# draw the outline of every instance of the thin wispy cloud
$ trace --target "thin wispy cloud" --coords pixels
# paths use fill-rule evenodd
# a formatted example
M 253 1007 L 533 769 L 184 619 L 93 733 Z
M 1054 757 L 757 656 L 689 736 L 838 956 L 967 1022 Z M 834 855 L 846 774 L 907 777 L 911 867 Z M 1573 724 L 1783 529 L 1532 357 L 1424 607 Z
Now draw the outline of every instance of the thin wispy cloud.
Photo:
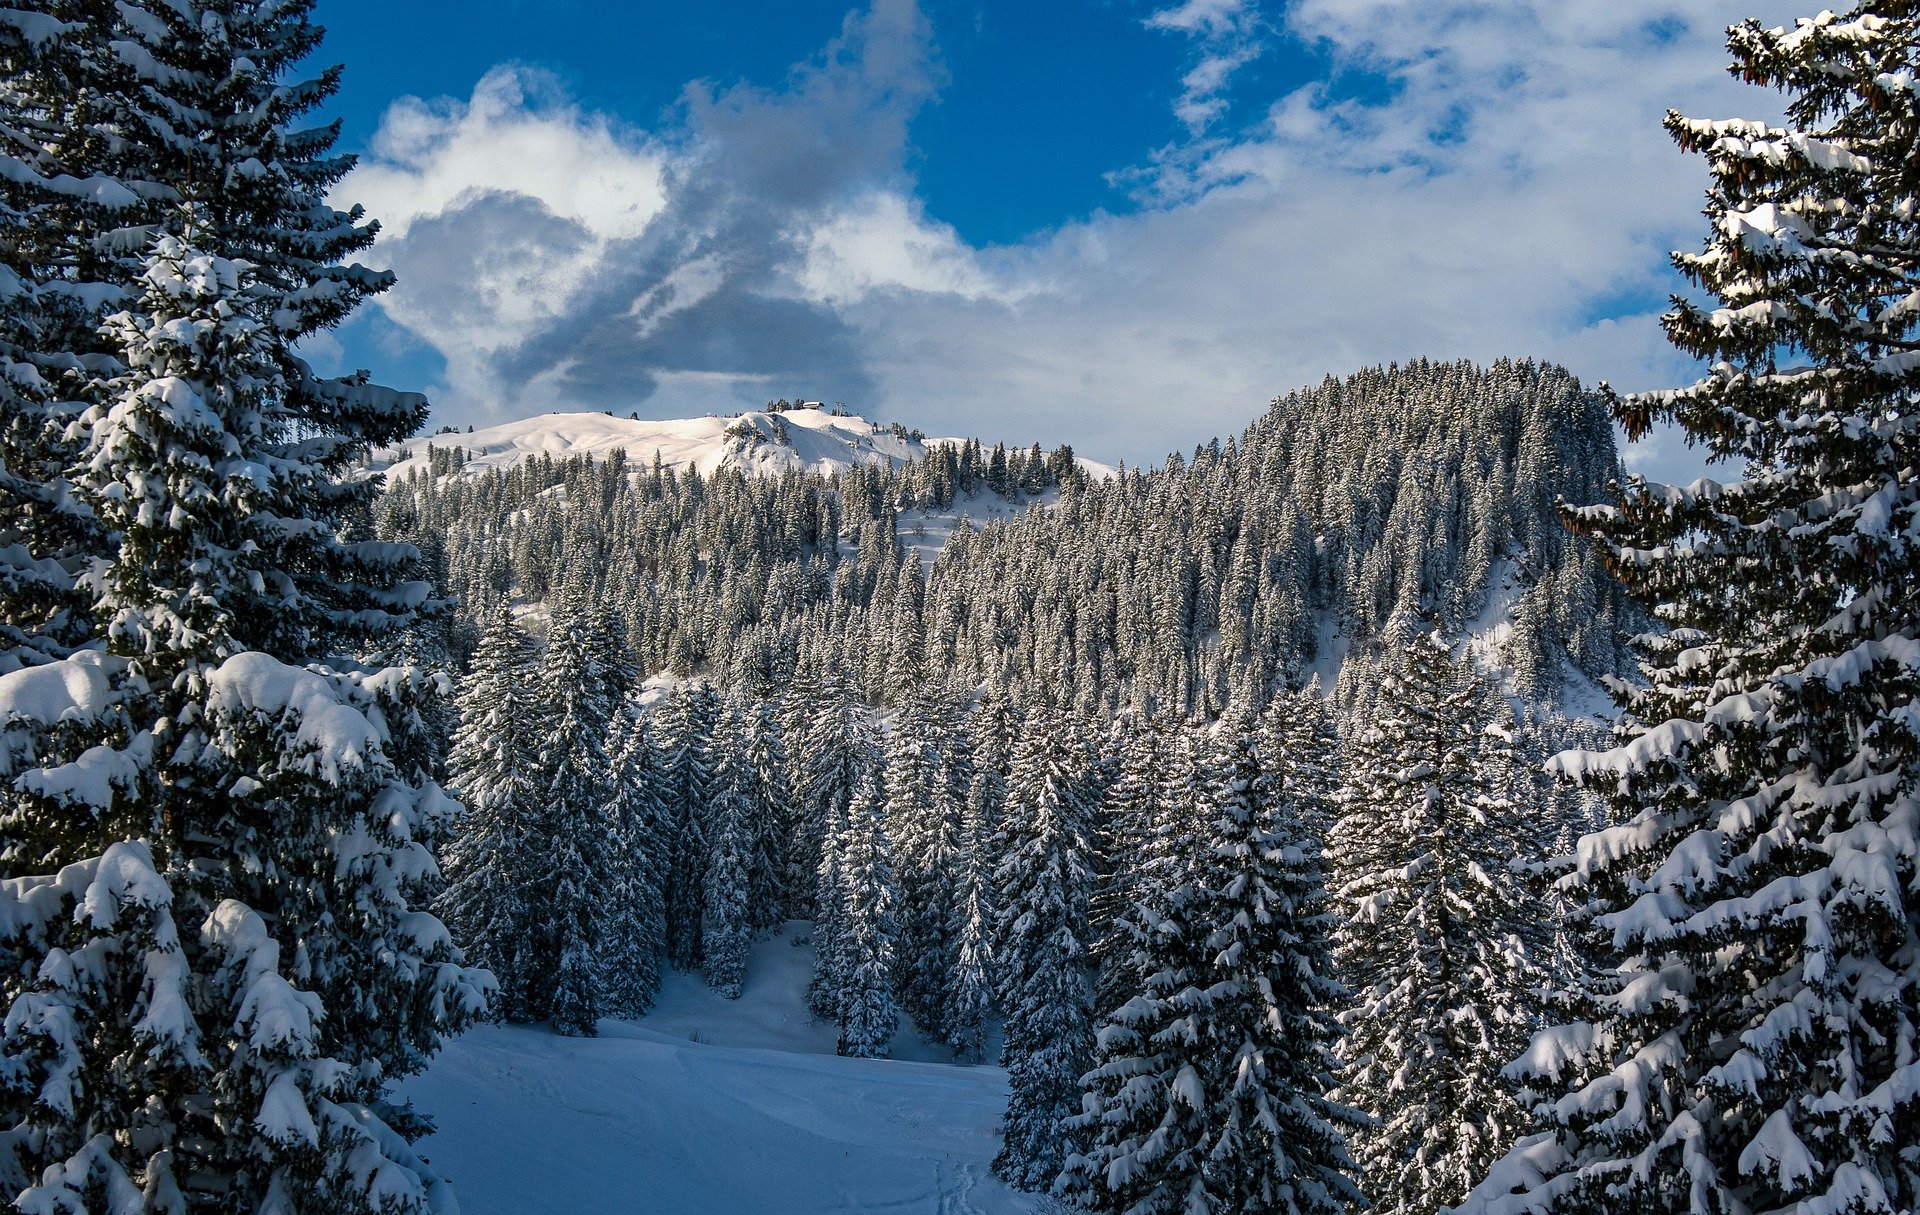
M 1188 35 L 1198 47 L 1198 60 L 1182 77 L 1182 92 L 1175 105 L 1175 113 L 1191 135 L 1201 135 L 1227 111 L 1224 94 L 1234 74 L 1262 55 L 1272 30 L 1254 0 L 1186 0 L 1181 4 L 1157 11 L 1145 20 L 1148 28 Z

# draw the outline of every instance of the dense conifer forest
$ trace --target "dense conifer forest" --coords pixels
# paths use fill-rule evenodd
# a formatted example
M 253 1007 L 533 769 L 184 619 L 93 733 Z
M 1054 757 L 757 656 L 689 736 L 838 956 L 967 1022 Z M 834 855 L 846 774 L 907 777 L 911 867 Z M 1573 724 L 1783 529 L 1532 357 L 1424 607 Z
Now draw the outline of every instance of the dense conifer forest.
M 1006 1081 L 992 1167 L 1005 1189 L 1110 1214 L 1906 1215 L 1920 1206 L 1920 365 L 1919 4 L 1876 0 L 1778 29 L 1747 21 L 1728 32 L 1738 74 L 1785 97 L 1785 125 L 1668 116 L 1668 132 L 1711 171 L 1705 245 L 1674 260 L 1695 291 L 1663 323 L 1704 372 L 1691 387 L 1622 397 L 1542 361 L 1414 362 L 1365 369 L 1281 396 L 1242 432 L 1135 469 L 1024 447 L 892 433 L 917 454 L 826 471 L 678 467 L 645 450 L 472 463 L 456 431 L 393 478 L 379 460 L 425 422 L 423 397 L 315 372 L 302 350 L 393 280 L 356 262 L 377 233 L 360 209 L 328 201 L 352 165 L 314 113 L 337 89 L 308 0 L 59 1 L 0 12 L 0 1195 L 32 1215 L 444 1214 L 458 1209 L 402 1089 L 459 1035 L 496 1020 L 575 1040 L 644 1019 L 678 982 L 737 1007 L 771 938 L 806 949 L 805 1007 L 852 1069 L 910 1042 Z M 1729 478 L 1670 488 L 1625 475 L 1614 439 L 1659 423 L 1700 444 Z M 791 443 L 780 409 L 726 428 L 740 442 Z

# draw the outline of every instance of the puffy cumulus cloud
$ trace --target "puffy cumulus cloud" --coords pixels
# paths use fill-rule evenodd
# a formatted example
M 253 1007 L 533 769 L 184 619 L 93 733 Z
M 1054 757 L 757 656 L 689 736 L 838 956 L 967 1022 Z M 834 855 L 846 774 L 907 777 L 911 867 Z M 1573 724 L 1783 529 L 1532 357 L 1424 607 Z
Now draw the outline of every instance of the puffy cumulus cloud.
M 549 74 L 525 67 L 502 66 L 485 75 L 467 102 L 402 99 L 388 109 L 366 157 L 350 178 L 351 193 L 379 218 L 389 238 L 405 238 L 416 220 L 444 215 L 479 195 L 509 192 L 537 199 L 545 209 L 606 240 L 638 235 L 665 205 L 663 153 L 642 133 L 628 129 L 607 116 L 582 112 L 568 101 L 559 83 Z
M 1665 251 L 1698 242 L 1703 166 L 1675 152 L 1659 124 L 1663 110 L 1765 115 L 1771 99 L 1725 76 L 1722 28 L 1757 6 L 1786 19 L 1786 0 L 1307 0 L 1264 14 L 1249 0 L 1185 0 L 1148 18 L 1156 27 L 1192 38 L 1198 65 L 1180 96 L 1194 138 L 1144 159 L 1135 207 L 1070 223 L 1009 246 L 974 249 L 919 200 L 910 168 L 910 123 L 942 81 L 927 22 L 912 0 L 879 0 L 848 18 L 839 39 L 776 88 L 690 86 L 667 127 L 647 135 L 577 110 L 523 73 L 495 74 L 466 102 L 397 106 L 373 158 L 342 189 L 397 221 L 379 248 L 403 278 L 382 305 L 452 361 L 442 412 L 644 407 L 657 414 L 711 410 L 796 392 L 839 399 L 937 431 L 1078 444 L 1091 454 L 1140 460 L 1244 425 L 1274 393 L 1370 363 L 1413 358 L 1539 356 L 1629 389 L 1682 381 L 1693 370 L 1661 341 L 1656 316 L 1673 281 Z M 1313 46 L 1332 71 L 1283 95 L 1245 126 L 1228 130 L 1216 102 L 1236 56 L 1282 36 Z M 1670 439 L 1631 453 L 1636 465 L 1659 475 L 1687 467 Z

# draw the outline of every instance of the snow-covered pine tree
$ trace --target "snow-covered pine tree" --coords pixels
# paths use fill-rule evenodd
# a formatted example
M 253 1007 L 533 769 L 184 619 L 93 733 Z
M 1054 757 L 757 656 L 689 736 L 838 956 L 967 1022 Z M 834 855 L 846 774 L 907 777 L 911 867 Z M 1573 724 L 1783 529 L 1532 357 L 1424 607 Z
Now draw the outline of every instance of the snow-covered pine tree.
M 1099 826 L 1108 870 L 1090 898 L 1090 930 L 1094 935 L 1096 1008 L 1116 1008 L 1141 989 L 1145 976 L 1132 969 L 1134 929 L 1127 922 L 1136 905 L 1164 889 L 1165 868 L 1174 849 L 1189 836 L 1175 833 L 1176 807 L 1169 804 L 1184 784 L 1181 757 L 1169 731 L 1158 720 L 1127 713 L 1114 721 L 1119 747 L 1119 763 L 1115 778 L 1107 791 Z
M 851 842 L 851 807 L 835 807 L 818 846 L 820 857 L 811 904 L 813 908 L 812 933 L 814 965 L 807 992 L 809 1010 L 820 1019 L 839 1022 L 846 974 L 842 944 L 842 926 L 844 918 L 845 856 Z
M 1086 1152 L 1067 1161 L 1060 1187 L 1092 1210 L 1137 1215 L 1277 1214 L 1332 1215 L 1363 1204 L 1343 1137 L 1363 1119 L 1328 1098 L 1330 1047 L 1338 1032 L 1330 1010 L 1342 994 L 1329 975 L 1328 922 L 1315 846 L 1259 755 L 1252 732 L 1230 718 L 1208 757 L 1213 769 L 1198 820 L 1155 869 L 1156 897 L 1127 916 L 1144 989 L 1102 1019 L 1094 1065 L 1085 1076 L 1086 1103 L 1074 1124 L 1091 1140 Z
M 745 980 L 747 950 L 752 938 L 751 869 L 756 857 L 756 815 L 760 807 L 744 734 L 749 729 L 740 703 L 729 698 L 718 722 L 713 741 L 714 764 L 707 818 L 709 837 L 705 874 L 702 972 L 708 983 L 729 999 L 739 997 Z
M 83 410 L 110 392 L 109 381 L 125 367 L 101 321 L 122 305 L 138 276 L 155 205 L 166 192 L 122 138 L 124 93 L 116 87 L 126 69 L 111 45 L 120 34 L 114 5 L 19 5 L 0 16 L 0 210 L 0 673 L 62 656 L 85 642 L 91 631 L 90 595 L 75 583 L 74 572 L 111 552 L 110 540 L 71 494 L 70 476 L 85 440 L 71 425 Z
M 753 816 L 753 854 L 749 872 L 748 905 L 752 930 L 761 932 L 779 925 L 786 918 L 791 901 L 789 889 L 789 855 L 798 817 L 789 763 L 771 702 L 758 701 L 748 711 L 747 764 L 752 777 L 752 791 L 755 801 Z
M 715 768 L 714 736 L 719 716 L 719 698 L 710 684 L 695 680 L 680 687 L 661 731 L 667 750 L 663 799 L 667 813 L 667 868 L 662 890 L 665 905 L 667 958 L 672 965 L 685 971 L 697 968 L 703 955 L 702 928 L 705 917 L 705 871 L 709 849 L 707 836 Z
M 529 987 L 541 968 L 534 958 L 536 935 L 535 857 L 545 848 L 538 829 L 545 791 L 538 741 L 544 734 L 541 699 L 535 684 L 535 646 L 504 607 L 482 638 L 469 673 L 462 681 L 450 760 L 454 790 L 464 807 L 441 859 L 446 883 L 435 906 L 472 961 L 494 973 L 502 991 L 499 1013 L 510 1021 L 529 1021 L 535 998 Z
M 1707 247 L 1674 263 L 1716 300 L 1708 307 L 1679 301 L 1664 321 L 1671 341 L 1712 368 L 1695 386 L 1625 400 L 1617 413 L 1631 435 L 1672 419 L 1712 457 L 1744 465 L 1743 480 L 1683 489 L 1630 482 L 1616 507 L 1574 511 L 1573 522 L 1598 537 L 1617 575 L 1673 632 L 1649 655 L 1648 688 L 1622 688 L 1631 717 L 1617 750 L 1563 754 L 1556 767 L 1610 795 L 1615 825 L 1583 838 L 1567 883 L 1590 907 L 1591 943 L 1614 972 L 1578 1021 L 1539 1035 L 1521 1067 L 1554 1096 L 1539 1107 L 1549 1129 L 1519 1144 L 1462 1208 L 1472 1211 L 1908 1212 L 1920 1207 L 1920 961 L 1914 914 L 1920 852 L 1920 547 L 1920 367 L 1913 302 L 1920 269 L 1914 165 L 1920 153 L 1920 5 L 1898 0 L 1860 4 L 1775 30 L 1747 20 L 1728 32 L 1737 75 L 1786 94 L 1786 124 L 1667 118 L 1671 135 L 1710 166 Z
M 1337 795 L 1342 785 L 1344 764 L 1338 730 L 1331 707 L 1316 678 L 1305 686 L 1276 693 L 1261 719 L 1261 745 L 1263 753 L 1273 764 L 1301 821 L 1316 838 L 1324 841 L 1338 815 Z
M 419 1129 L 402 1110 L 385 1119 L 387 1084 L 421 1066 L 441 1038 L 485 1010 L 492 979 L 460 965 L 443 926 L 410 906 L 438 877 L 428 846 L 455 807 L 437 790 L 395 770 L 380 704 L 395 676 L 327 666 L 333 649 L 383 625 L 400 626 L 423 589 L 395 581 L 410 553 L 340 540 L 341 514 L 361 497 L 339 474 L 368 432 L 405 433 L 418 414 L 408 399 L 363 396 L 376 413 L 331 424 L 325 411 L 307 411 L 289 380 L 284 288 L 242 266 L 165 238 L 149 256 L 138 305 L 111 322 L 128 370 L 112 399 L 87 413 L 88 449 L 75 488 L 117 540 L 94 584 L 105 646 L 3 678 L 0 720 L 110 719 L 109 740 L 66 765 L 20 773 L 8 832 L 30 837 L 38 823 L 87 819 L 106 852 L 7 885 L 5 914 L 8 985 L 6 1110 L 22 1209 L 96 1210 L 143 1192 L 160 1207 L 430 1211 L 446 1195 L 394 1127 Z M 363 1180 L 375 1168 L 385 1180 L 378 1195 Z
M 883 760 L 864 718 L 849 702 L 827 706 L 822 713 L 832 728 L 815 733 L 815 758 L 832 753 L 840 755 L 843 762 L 821 770 L 846 776 L 845 798 L 837 797 L 837 777 L 830 787 L 836 794 L 827 798 L 824 807 L 828 815 L 818 848 L 820 857 L 812 900 L 815 967 L 808 991 L 809 1007 L 818 1017 L 839 1022 L 848 968 L 844 936 L 847 857 L 854 846 L 853 794 L 866 783 L 884 789 L 874 775 Z
M 614 796 L 607 747 L 613 713 L 605 698 L 608 683 L 595 658 L 592 624 L 578 601 L 562 604 L 550 628 L 540 681 L 546 708 L 537 858 L 533 890 L 539 931 L 533 1012 L 550 1020 L 555 1031 L 566 1036 L 592 1036 L 602 1012 L 604 981 L 602 962 L 612 915 L 608 877 L 613 852 L 606 817 Z
M 893 843 L 901 900 L 898 915 L 900 936 L 898 990 L 900 1001 L 923 1034 L 936 1039 L 945 1036 L 946 986 L 955 964 L 953 930 L 954 866 L 960 807 L 952 801 L 944 751 L 950 742 L 944 706 L 920 682 L 892 690 L 898 705 L 895 723 L 887 741 L 885 783 L 889 837 Z
M 819 685 L 807 663 L 798 663 L 775 708 L 779 740 L 786 762 L 787 782 L 791 800 L 785 843 L 785 867 L 786 917 L 799 918 L 811 914 L 819 861 L 820 842 L 809 803 L 810 737 L 820 705 Z
M 993 1164 L 997 1175 L 1028 1191 L 1049 1189 L 1073 1148 L 1074 1136 L 1065 1123 L 1079 1108 L 1078 1078 L 1086 1071 L 1093 1047 L 1088 942 L 1093 813 L 1086 788 L 1088 759 L 1065 711 L 1046 709 L 1031 712 L 1014 746 L 1003 830 L 1007 848 L 998 863 L 995 953 L 1007 985 L 1003 1001 L 1006 1037 L 1003 1055 L 1011 1090 L 1004 1122 L 1004 1145 Z
M 1336 910 L 1335 969 L 1354 1001 L 1342 1015 L 1340 1102 L 1368 1113 L 1372 1122 L 1351 1137 L 1372 1207 L 1386 1215 L 1429 1215 L 1462 1199 L 1527 1122 L 1502 1067 L 1520 1053 L 1540 1022 L 1539 916 L 1515 862 L 1535 859 L 1548 841 L 1530 839 L 1532 808 L 1513 801 L 1512 723 L 1504 699 L 1466 662 L 1454 658 L 1436 633 L 1420 631 L 1408 639 L 1377 700 L 1376 716 L 1355 736 L 1341 810 L 1329 842 Z
M 944 985 L 946 1004 L 942 1019 L 947 1043 L 960 1063 L 979 1063 L 986 1057 L 988 1032 L 992 1015 L 994 986 L 992 948 L 994 934 L 992 832 L 989 826 L 991 782 L 998 779 L 984 772 L 975 772 L 961 823 L 960 849 L 954 860 L 955 894 L 953 910 L 953 968 Z
M 645 710 L 629 696 L 614 720 L 609 748 L 613 789 L 607 825 L 615 894 L 603 955 L 606 1012 L 615 1017 L 632 1018 L 643 1014 L 652 1005 L 660 986 L 665 944 L 665 914 L 662 887 L 665 871 L 666 813 L 660 800 L 661 760 L 650 736 Z
M 894 878 L 887 828 L 886 793 L 876 765 L 864 773 L 854 795 L 850 823 L 840 847 L 841 911 L 836 933 L 840 978 L 838 1054 L 863 1058 L 886 1057 L 897 1026 L 899 1010 L 894 997 L 895 954 L 900 893 Z
M 803 867 L 809 881 L 815 883 L 825 863 L 823 843 L 833 823 L 846 821 L 854 787 L 871 745 L 859 705 L 842 678 L 834 675 L 823 681 L 802 745 L 803 762 L 798 781 L 801 813 L 794 845 L 796 864 Z

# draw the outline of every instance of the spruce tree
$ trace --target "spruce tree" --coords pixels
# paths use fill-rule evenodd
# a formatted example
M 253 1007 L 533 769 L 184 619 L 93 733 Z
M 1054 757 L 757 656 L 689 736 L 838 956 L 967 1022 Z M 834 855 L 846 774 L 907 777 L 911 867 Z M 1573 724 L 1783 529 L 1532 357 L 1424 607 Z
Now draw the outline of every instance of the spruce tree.
M 954 868 L 960 807 L 953 801 L 946 771 L 944 713 L 921 683 L 899 691 L 899 711 L 887 745 L 886 787 L 889 836 L 894 843 L 901 896 L 898 988 L 902 1003 L 923 1035 L 937 1039 L 945 1036 L 946 985 L 955 965 L 953 931 Z
M 1459 1202 L 1527 1121 L 1502 1068 L 1523 1050 L 1538 1024 L 1544 968 L 1535 960 L 1541 946 L 1539 916 L 1516 864 L 1536 857 L 1545 841 L 1529 840 L 1532 806 L 1515 803 L 1511 716 L 1493 688 L 1431 632 L 1408 638 L 1396 670 L 1382 685 L 1376 716 L 1354 738 L 1348 784 L 1329 843 L 1336 906 L 1335 972 L 1354 998 L 1342 1017 L 1340 1100 L 1372 1118 L 1352 1139 L 1373 1208 L 1389 1215 L 1428 1215 Z
M 960 851 L 954 862 L 956 890 L 952 912 L 953 967 L 944 984 L 945 1006 L 942 1018 L 947 1043 L 960 1063 L 977 1064 L 986 1058 L 988 1032 L 993 1011 L 993 880 L 992 833 L 988 828 L 989 778 L 986 773 L 975 773 L 962 823 Z
M 870 746 L 860 708 L 843 681 L 830 678 L 823 687 L 802 743 L 803 763 L 799 780 L 801 811 L 794 845 L 796 862 L 811 883 L 825 866 L 824 843 L 832 824 L 846 821 L 854 788 Z
M 462 682 L 451 755 L 453 789 L 465 809 L 441 858 L 446 884 L 435 905 L 473 962 L 492 971 L 501 986 L 500 1014 L 509 1020 L 526 1021 L 536 997 L 529 986 L 537 976 L 535 866 L 545 844 L 538 831 L 543 787 L 538 740 L 543 734 L 542 703 L 535 685 L 535 647 L 507 609 L 502 609 L 481 641 L 470 672 Z
M 840 851 L 841 909 L 836 938 L 840 971 L 838 1054 L 866 1058 L 886 1056 L 898 1022 L 898 1008 L 894 996 L 895 954 L 900 893 L 894 879 L 890 844 L 886 830 L 885 790 L 876 770 L 868 770 L 855 792 L 850 824 Z
M 607 819 L 614 896 L 603 952 L 604 1004 L 609 1015 L 626 1018 L 639 1017 L 651 1006 L 659 990 L 665 947 L 665 913 L 662 886 L 665 874 L 667 816 L 661 801 L 661 761 L 642 708 L 630 696 L 615 719 L 609 748 L 612 771 L 612 803 Z
M 1209 757 L 1214 768 L 1197 822 L 1152 871 L 1157 894 L 1126 915 L 1143 990 L 1103 1017 L 1094 1063 L 1084 1078 L 1086 1105 L 1073 1124 L 1091 1139 L 1087 1151 L 1068 1160 L 1061 1186 L 1090 1210 L 1134 1215 L 1283 1212 L 1287 1215 L 1333 1215 L 1363 1203 L 1343 1136 L 1363 1120 L 1330 1100 L 1329 1049 L 1338 1031 L 1330 1011 L 1342 993 L 1329 975 L 1328 920 L 1315 852 L 1284 793 L 1266 770 L 1249 730 L 1230 720 Z
M 1664 322 L 1672 342 L 1711 365 L 1694 386 L 1625 400 L 1617 412 L 1631 435 L 1670 419 L 1713 458 L 1742 465 L 1741 480 L 1682 489 L 1630 482 L 1617 506 L 1575 511 L 1626 586 L 1671 632 L 1649 651 L 1646 686 L 1622 689 L 1631 716 L 1617 750 L 1563 754 L 1557 767 L 1611 797 L 1615 825 L 1582 839 L 1567 882 L 1585 902 L 1590 946 L 1612 971 L 1579 1020 L 1540 1036 L 1522 1066 L 1543 1091 L 1544 1134 L 1522 1141 L 1463 1207 L 1472 1211 L 1906 1212 L 1920 1206 L 1920 950 L 1913 919 L 1920 840 L 1920 738 L 1911 709 L 1920 691 L 1920 570 L 1913 538 L 1920 526 L 1920 374 L 1912 300 L 1920 259 L 1914 167 L 1920 139 L 1920 7 L 1874 1 L 1774 29 L 1747 20 L 1728 32 L 1736 75 L 1785 93 L 1786 123 L 1668 117 L 1669 133 L 1711 168 L 1706 248 L 1674 261 L 1713 301 L 1677 303 Z
M 688 971 L 698 966 L 703 955 L 702 929 L 706 914 L 705 901 L 710 806 L 715 776 L 714 735 L 719 718 L 719 699 L 710 685 L 696 680 L 679 689 L 662 731 L 668 750 L 663 798 L 667 813 L 667 854 L 663 896 L 665 905 L 667 958 L 673 966 Z
M 124 307 L 142 269 L 141 256 L 165 186 L 152 179 L 153 166 L 125 141 L 125 69 L 112 45 L 122 32 L 115 7 L 104 3 L 10 8 L 0 18 L 0 213 L 0 673 L 63 656 L 86 641 L 92 626 L 91 598 L 73 576 L 87 561 L 108 556 L 111 540 L 70 491 L 83 440 L 71 425 L 85 409 L 109 395 L 111 379 L 124 371 L 122 353 L 103 327 L 105 316 Z
M 375 1210 L 376 1200 L 356 1178 L 392 1167 L 381 1210 L 430 1210 L 438 1186 L 399 1132 L 419 1124 L 386 1104 L 386 1085 L 420 1067 L 441 1039 L 484 1010 L 492 980 L 462 966 L 442 925 L 411 908 L 437 881 L 431 851 L 455 807 L 438 789 L 396 769 L 386 719 L 404 679 L 331 667 L 329 656 L 380 629 L 400 627 L 423 589 L 398 580 L 411 551 L 342 540 L 343 513 L 366 494 L 341 476 L 369 433 L 404 434 L 418 416 L 409 400 L 367 395 L 373 413 L 332 423 L 289 377 L 287 287 L 246 267 L 166 237 L 149 255 L 137 305 L 112 320 L 127 372 L 85 417 L 89 444 L 74 489 L 114 536 L 113 554 L 93 578 L 103 646 L 9 678 L 53 675 L 69 688 L 94 687 L 92 703 L 71 707 L 102 722 L 105 741 L 65 767 L 27 770 L 6 826 L 11 848 L 46 859 L 83 843 L 46 827 L 84 811 L 107 851 L 8 885 L 8 1112 L 25 1209 L 95 1209 L 142 1190 L 162 1205 Z M 101 911 L 75 917 L 83 897 Z
M 742 735 L 747 727 L 738 704 L 730 702 L 720 720 L 714 741 L 715 764 L 708 815 L 710 842 L 705 875 L 702 971 L 708 983 L 729 999 L 738 997 L 745 981 L 747 951 L 752 937 L 751 868 L 755 860 L 756 783 Z
M 789 891 L 789 857 L 798 817 L 790 764 L 776 721 L 772 704 L 762 700 L 749 707 L 746 762 L 751 779 L 752 809 L 752 856 L 749 871 L 748 907 L 751 926 L 756 933 L 776 927 L 787 917 L 792 898 Z
M 1031 714 L 1014 748 L 1004 828 L 1008 842 L 996 874 L 998 897 L 995 951 L 1006 980 L 1004 1063 L 1012 1090 L 1003 1124 L 1004 1144 L 994 1163 L 996 1174 L 1019 1188 L 1044 1191 L 1052 1185 L 1073 1145 L 1073 1134 L 1065 1123 L 1079 1108 L 1078 1080 L 1087 1067 L 1093 1047 L 1088 927 L 1093 823 L 1087 788 L 1087 759 L 1072 733 L 1071 718 L 1057 709 Z
M 602 964 L 611 915 L 607 902 L 611 852 L 606 812 L 613 798 L 607 747 L 613 709 L 605 701 L 607 685 L 596 660 L 591 626 L 577 603 L 565 605 L 551 627 L 540 677 L 547 711 L 539 819 L 539 848 L 533 888 L 539 934 L 536 947 L 535 1010 L 550 1019 L 555 1032 L 570 1036 L 593 1036 L 601 1011 L 605 987 Z

